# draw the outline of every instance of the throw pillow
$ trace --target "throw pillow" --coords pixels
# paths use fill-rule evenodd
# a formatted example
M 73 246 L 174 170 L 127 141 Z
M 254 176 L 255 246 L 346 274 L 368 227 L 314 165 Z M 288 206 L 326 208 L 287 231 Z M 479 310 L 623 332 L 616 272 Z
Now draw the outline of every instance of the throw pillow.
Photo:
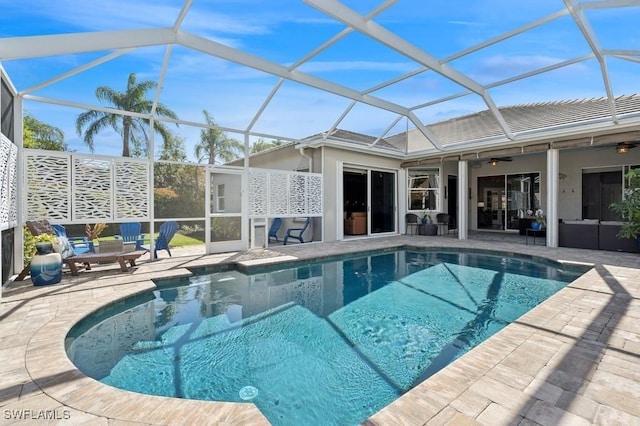
M 54 248 L 56 252 L 60 253 L 63 259 L 75 255 L 74 250 L 72 245 L 68 238 L 61 236 L 57 236 L 57 244 L 55 244 Z

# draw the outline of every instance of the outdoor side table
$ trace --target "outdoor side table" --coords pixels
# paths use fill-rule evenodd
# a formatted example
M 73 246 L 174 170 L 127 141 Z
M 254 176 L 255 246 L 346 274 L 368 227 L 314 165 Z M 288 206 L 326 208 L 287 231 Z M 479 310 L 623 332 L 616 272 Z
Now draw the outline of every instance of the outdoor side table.
M 546 230 L 544 229 L 539 229 L 527 228 L 525 232 L 525 242 L 527 246 L 528 244 L 528 240 L 529 236 L 533 236 L 533 245 L 535 245 L 536 237 L 546 237 Z

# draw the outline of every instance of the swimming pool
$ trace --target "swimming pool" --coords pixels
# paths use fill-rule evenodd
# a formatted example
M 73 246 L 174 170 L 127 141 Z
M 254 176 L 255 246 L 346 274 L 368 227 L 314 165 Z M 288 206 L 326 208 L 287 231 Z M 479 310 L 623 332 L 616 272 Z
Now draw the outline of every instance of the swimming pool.
M 69 335 L 67 347 L 70 358 L 86 374 L 112 386 L 143 393 L 184 398 L 255 403 L 273 424 L 355 424 L 359 423 L 514 320 L 582 274 L 585 270 L 519 256 L 405 249 L 282 269 L 263 270 L 248 275 L 232 270 L 193 277 L 186 285 L 164 287 L 99 312 L 76 326 Z

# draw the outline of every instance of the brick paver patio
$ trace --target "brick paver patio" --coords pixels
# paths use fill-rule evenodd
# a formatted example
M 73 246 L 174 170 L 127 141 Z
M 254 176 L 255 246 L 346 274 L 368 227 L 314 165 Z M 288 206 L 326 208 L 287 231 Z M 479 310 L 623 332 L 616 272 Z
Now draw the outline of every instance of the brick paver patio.
M 509 424 L 640 424 L 640 256 L 634 254 L 568 249 L 553 249 L 542 246 L 525 245 L 521 240 L 459 240 L 443 237 L 398 236 L 381 238 L 356 239 L 339 243 L 319 243 L 273 247 L 249 252 L 203 256 L 201 246 L 194 251 L 175 249 L 173 258 L 143 263 L 129 273 L 121 273 L 117 265 L 71 277 L 67 272 L 60 284 L 35 288 L 28 280 L 5 287 L 0 308 L 0 404 L 3 410 L 0 423 L 13 424 L 22 419 L 28 423 L 39 423 L 46 415 L 53 424 L 268 424 L 254 404 L 194 401 L 143 395 L 111 388 L 85 376 L 76 369 L 66 356 L 64 342 L 66 334 L 75 323 L 98 308 L 136 293 L 154 288 L 153 278 L 190 275 L 186 268 L 230 262 L 250 264 L 300 259 L 406 245 L 459 247 L 497 250 L 543 256 L 557 260 L 595 264 L 589 272 L 516 321 L 367 420 L 369 425 L 476 424 L 496 425 Z

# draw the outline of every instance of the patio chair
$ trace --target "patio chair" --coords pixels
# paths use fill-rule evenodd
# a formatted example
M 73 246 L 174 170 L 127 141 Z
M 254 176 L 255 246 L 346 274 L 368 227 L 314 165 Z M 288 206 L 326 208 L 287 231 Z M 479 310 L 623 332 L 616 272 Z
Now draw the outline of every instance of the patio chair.
M 445 213 L 438 213 L 436 216 L 437 226 L 438 224 L 438 230 L 440 235 L 444 235 L 444 230 L 446 229 L 448 235 L 448 230 L 450 218 L 449 214 Z
M 120 235 L 114 235 L 114 239 L 121 239 L 126 244 L 135 244 L 135 248 L 132 250 L 142 250 L 144 241 L 144 234 L 141 233 L 141 224 L 138 222 L 129 222 L 120 224 Z
M 307 217 L 304 224 L 302 228 L 288 228 L 284 240 L 284 245 L 287 245 L 289 237 L 290 238 L 297 240 L 301 243 L 304 243 L 303 234 L 306 230 L 310 223 L 310 219 L 311 218 Z
M 177 231 L 179 226 L 177 222 L 173 221 L 167 221 L 160 226 L 158 237 L 156 238 L 154 246 L 154 257 L 157 258 L 158 250 L 166 250 L 171 258 L 171 250 L 170 252 L 169 244 L 171 240 Z M 150 252 L 150 245 L 141 245 L 142 249 Z
M 415 234 L 418 231 L 419 219 L 418 215 L 413 213 L 407 213 L 405 216 L 405 234 L 409 234 L 408 233 L 410 227 L 415 227 Z M 412 235 L 414 234 L 412 231 Z
M 69 237 L 66 232 L 66 228 L 62 225 L 56 224 L 52 224 L 51 226 L 56 236 L 67 240 L 70 244 L 73 251 L 71 254 L 78 254 L 91 253 L 95 252 L 93 246 L 86 236 L 76 237 Z M 66 256 L 63 252 L 63 257 L 67 257 Z M 67 248 L 63 247 L 63 251 Z M 62 245 L 66 244 L 64 241 Z
M 273 237 L 279 243 L 279 239 L 277 233 L 279 230 L 282 224 L 282 219 L 280 218 L 274 218 L 270 228 L 269 230 L 268 237 L 269 243 Z

